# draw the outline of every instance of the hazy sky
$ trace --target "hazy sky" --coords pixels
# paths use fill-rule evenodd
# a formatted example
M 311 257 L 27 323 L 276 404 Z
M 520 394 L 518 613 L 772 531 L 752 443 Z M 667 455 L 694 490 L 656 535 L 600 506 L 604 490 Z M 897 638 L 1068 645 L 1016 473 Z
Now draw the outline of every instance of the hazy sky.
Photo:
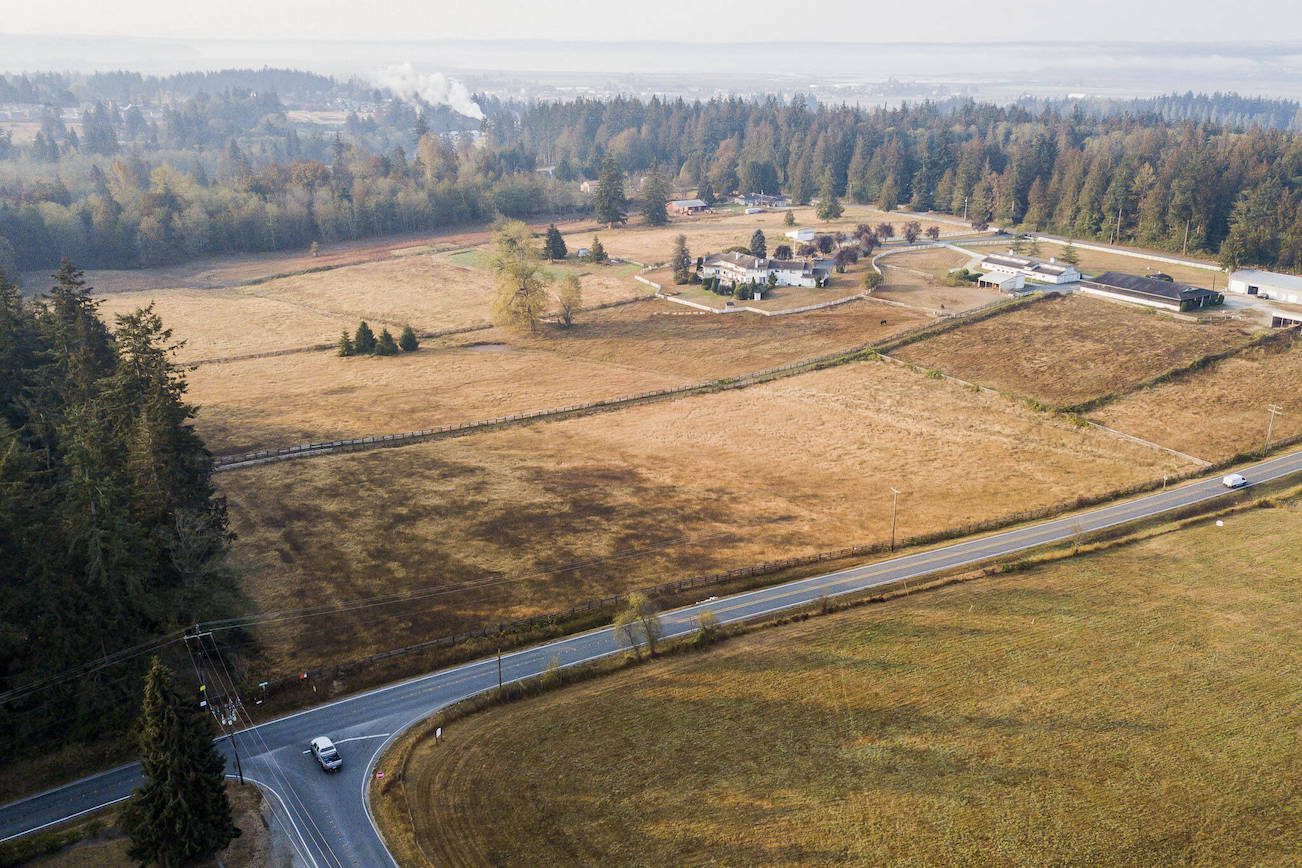
M 1302 41 L 1302 2 L 1295 0 L 1020 0 L 1014 3 L 985 0 L 929 0 L 925 2 L 854 0 L 563 0 L 234 0 L 0 0 L 0 33 L 17 34 L 283 39 L 443 39 L 662 40 L 697 43 L 814 40 L 846 42 L 1062 40 L 1210 41 L 1227 40 Z

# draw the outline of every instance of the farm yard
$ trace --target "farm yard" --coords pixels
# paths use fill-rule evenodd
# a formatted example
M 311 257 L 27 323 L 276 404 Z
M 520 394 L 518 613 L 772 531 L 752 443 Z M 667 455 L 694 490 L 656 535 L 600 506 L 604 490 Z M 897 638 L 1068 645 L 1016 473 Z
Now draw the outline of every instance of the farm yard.
M 948 249 L 938 249 L 897 253 L 881 258 L 878 263 L 883 273 L 883 282 L 873 293 L 873 297 L 934 311 L 960 312 L 991 303 L 1004 297 L 997 291 L 974 286 L 947 286 L 944 280 L 951 269 L 963 267 L 970 262 L 973 256 Z
M 684 654 L 475 714 L 447 726 L 440 745 L 418 740 L 398 782 L 387 786 L 377 811 L 391 843 L 416 832 L 411 864 L 639 863 L 646 864 L 970 863 L 1290 864 L 1302 809 L 1295 774 L 1297 673 L 1302 664 L 1302 566 L 1284 540 L 1302 535 L 1302 513 L 1297 500 L 1123 547 L 742 636 L 702 654 Z
M 430 588 L 438 594 L 391 612 L 334 613 L 328 632 L 307 621 L 262 636 L 270 672 L 376 651 L 498 620 L 556 611 L 590 598 L 690 575 L 888 538 L 891 485 L 901 488 L 899 530 L 902 538 L 1100 494 L 1187 468 L 1169 455 L 1029 410 L 1019 403 L 879 362 L 862 362 L 796 376 L 759 386 L 383 451 L 326 457 L 231 471 L 217 478 L 229 502 L 247 592 L 261 610 L 293 608 L 303 599 L 326 604 Z
M 1090 414 L 1104 424 L 1210 461 L 1223 460 L 1264 445 L 1270 417 L 1266 408 L 1274 404 L 1280 408 L 1272 434 L 1276 442 L 1302 434 L 1302 342 L 1295 338 L 1286 345 L 1255 348 L 1178 379 L 1134 392 Z
M 965 380 L 1034 399 L 1050 406 L 1070 406 L 1101 395 L 1122 391 L 1166 371 L 1215 352 L 1246 343 L 1252 335 L 1244 329 L 1228 323 L 1189 323 L 1134 307 L 1077 295 L 1044 299 L 1001 315 L 900 348 L 894 355 L 907 362 L 939 370 Z

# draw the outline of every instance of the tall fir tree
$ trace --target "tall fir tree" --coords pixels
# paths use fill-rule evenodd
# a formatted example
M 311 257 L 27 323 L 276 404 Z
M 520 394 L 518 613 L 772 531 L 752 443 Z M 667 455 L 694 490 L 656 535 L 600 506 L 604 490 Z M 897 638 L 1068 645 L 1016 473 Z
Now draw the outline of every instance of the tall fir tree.
M 819 219 L 825 221 L 837 220 L 844 212 L 837 196 L 834 177 L 829 169 L 824 174 L 819 193 L 819 201 L 816 212 Z
M 561 233 L 553 222 L 547 229 L 544 244 L 544 253 L 547 259 L 554 261 L 566 259 L 568 254 L 567 246 Z
M 643 192 L 644 198 L 642 213 L 647 223 L 653 226 L 665 226 L 669 221 L 667 206 L 669 195 L 669 185 L 668 181 L 659 167 L 654 167 L 649 175 Z
M 146 679 L 138 735 L 144 781 L 133 793 L 119 820 L 130 839 L 129 855 L 141 863 L 172 867 L 186 865 L 221 852 L 241 831 L 234 825 L 223 776 L 225 762 L 214 747 L 215 728 L 210 713 L 179 693 L 173 673 L 155 658 Z
M 366 321 L 361 321 L 355 332 L 353 342 L 355 353 L 363 355 L 374 354 L 376 347 L 376 338 L 372 329 Z
M 606 224 L 612 228 L 616 224 L 626 223 L 627 217 L 627 200 L 624 189 L 624 173 L 618 161 L 612 156 L 608 155 L 603 162 L 593 199 L 594 214 L 598 222 Z
M 752 255 L 761 259 L 767 258 L 767 245 L 765 236 L 762 229 L 756 229 L 752 235 L 750 240 L 749 247 Z

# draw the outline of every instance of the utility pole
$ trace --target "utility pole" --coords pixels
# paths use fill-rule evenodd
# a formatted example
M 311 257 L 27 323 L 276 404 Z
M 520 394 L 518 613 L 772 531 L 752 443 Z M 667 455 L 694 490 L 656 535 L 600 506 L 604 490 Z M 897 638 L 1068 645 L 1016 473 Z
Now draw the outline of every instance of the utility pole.
M 902 492 L 891 486 L 892 495 L 893 493 L 890 552 L 895 550 L 898 495 Z
M 966 222 L 968 218 L 968 205 L 969 197 L 965 195 L 964 200 L 963 220 Z
M 1283 411 L 1278 405 L 1272 404 L 1267 407 L 1267 411 L 1270 415 L 1270 420 L 1268 424 L 1268 428 L 1265 445 L 1265 451 L 1269 450 L 1273 432 L 1273 426 L 1277 415 Z
M 503 687 L 502 662 L 502 657 L 500 647 L 497 651 L 497 667 L 499 686 L 499 695 L 501 694 Z

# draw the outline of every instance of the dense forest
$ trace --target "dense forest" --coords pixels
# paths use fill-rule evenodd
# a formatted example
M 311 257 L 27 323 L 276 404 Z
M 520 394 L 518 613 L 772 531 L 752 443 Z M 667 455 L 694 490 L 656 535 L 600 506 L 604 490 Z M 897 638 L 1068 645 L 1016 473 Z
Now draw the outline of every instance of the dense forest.
M 804 203 L 826 188 L 853 202 L 954 213 L 972 221 L 1222 256 L 1227 262 L 1302 269 L 1302 135 L 1251 119 L 1282 117 L 1292 105 L 1226 95 L 1173 97 L 1101 110 L 1080 105 L 996 106 L 963 101 L 871 110 L 776 100 L 584 100 L 515 105 L 480 99 L 487 118 L 451 132 L 432 127 L 433 107 L 389 98 L 352 111 L 339 134 L 300 129 L 275 91 L 228 88 L 210 96 L 198 76 L 167 85 L 194 95 L 170 98 L 151 114 L 104 99 L 83 106 L 78 133 L 51 107 L 32 143 L 19 146 L 0 138 L 0 264 L 22 270 L 50 268 L 64 255 L 91 267 L 133 267 L 175 262 L 206 254 L 305 248 L 313 241 L 325 242 L 476 220 L 561 213 L 590 207 L 575 181 L 596 177 L 609 154 L 629 173 L 659 167 L 675 178 L 676 188 L 721 196 L 732 191 L 783 191 Z M 128 76 L 100 81 L 97 92 L 163 93 L 164 85 Z M 301 93 L 324 87 L 316 78 L 278 72 Z M 56 85 L 34 76 L 21 86 L 54 91 Z M 345 89 L 331 99 L 377 95 Z M 72 97 L 90 84 L 63 85 Z
M 212 458 L 193 429 L 181 371 L 171 362 L 171 335 L 149 307 L 117 318 L 114 329 L 105 325 L 79 271 L 64 262 L 42 302 L 24 302 L 14 285 L 0 274 L 0 585 L 0 729 L 25 750 L 123 729 L 135 713 L 146 656 L 122 655 L 120 665 L 103 670 L 86 665 L 206 618 L 240 608 L 235 579 L 225 560 L 229 536 L 225 504 L 212 485 Z

